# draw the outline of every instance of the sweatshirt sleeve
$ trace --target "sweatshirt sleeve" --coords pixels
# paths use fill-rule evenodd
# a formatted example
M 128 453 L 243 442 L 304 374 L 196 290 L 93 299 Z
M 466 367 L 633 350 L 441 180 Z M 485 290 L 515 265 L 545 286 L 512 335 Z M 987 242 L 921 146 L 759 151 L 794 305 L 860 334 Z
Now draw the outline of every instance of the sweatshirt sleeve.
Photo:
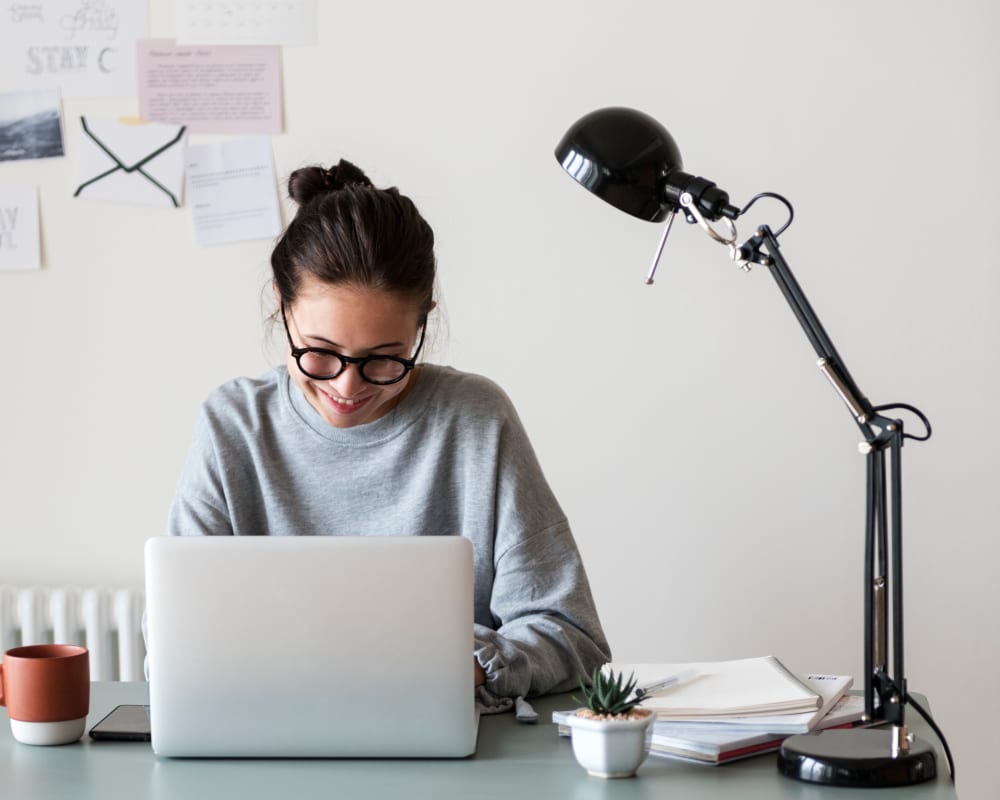
M 500 624 L 495 630 L 478 624 L 475 631 L 476 657 L 486 673 L 487 684 L 480 692 L 480 701 L 489 709 L 504 710 L 510 706 L 510 698 L 571 690 L 578 687 L 582 677 L 611 658 L 609 647 L 601 627 L 581 560 L 567 524 L 561 523 L 540 532 L 498 555 L 492 595 L 492 612 Z
M 204 406 L 198 416 L 188 454 L 180 476 L 169 512 L 166 531 L 168 535 L 229 535 L 234 532 L 226 502 L 212 428 Z
M 498 444 L 495 496 L 495 528 L 493 546 L 493 580 L 488 609 L 493 624 L 475 626 L 476 657 L 486 674 L 486 685 L 479 690 L 479 699 L 487 709 L 504 710 L 510 707 L 512 698 L 573 690 L 595 668 L 611 660 L 610 649 L 602 629 L 582 560 L 567 520 L 547 482 L 516 412 L 509 406 Z

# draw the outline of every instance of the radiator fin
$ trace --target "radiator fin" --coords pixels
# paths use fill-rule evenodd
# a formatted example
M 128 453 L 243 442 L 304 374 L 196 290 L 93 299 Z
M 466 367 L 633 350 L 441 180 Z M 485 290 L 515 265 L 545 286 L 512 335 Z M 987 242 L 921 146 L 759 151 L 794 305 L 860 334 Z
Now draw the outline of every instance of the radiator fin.
M 20 587 L 0 586 L 0 653 L 16 646 L 52 642 L 83 645 L 89 649 L 91 677 L 93 681 L 142 681 L 145 647 L 141 631 L 141 619 L 144 606 L 144 593 L 137 589 L 61 587 Z

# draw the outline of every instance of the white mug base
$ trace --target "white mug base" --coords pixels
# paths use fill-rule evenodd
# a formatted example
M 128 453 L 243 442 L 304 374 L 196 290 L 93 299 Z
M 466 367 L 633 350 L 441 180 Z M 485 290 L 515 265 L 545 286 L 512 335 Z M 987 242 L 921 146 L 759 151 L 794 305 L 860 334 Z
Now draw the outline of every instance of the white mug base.
M 22 743 L 32 745 L 61 745 L 71 743 L 80 739 L 84 732 L 87 717 L 72 720 L 49 722 L 32 722 L 10 719 L 12 732 L 15 739 Z

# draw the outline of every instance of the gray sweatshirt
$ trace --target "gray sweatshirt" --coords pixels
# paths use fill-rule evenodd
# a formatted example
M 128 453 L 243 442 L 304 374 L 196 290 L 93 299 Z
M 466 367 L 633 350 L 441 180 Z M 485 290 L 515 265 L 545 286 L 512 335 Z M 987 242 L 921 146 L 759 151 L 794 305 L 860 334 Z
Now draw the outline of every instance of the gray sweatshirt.
M 547 483 L 514 408 L 501 389 L 485 378 L 425 363 L 410 391 L 393 411 L 371 423 L 344 429 L 331 427 L 317 414 L 281 366 L 259 379 L 239 378 L 220 387 L 204 402 L 169 517 L 168 533 L 175 535 L 462 535 L 473 541 L 475 653 L 488 681 L 478 694 L 486 709 L 503 710 L 511 705 L 510 698 L 574 689 L 584 675 L 611 658 L 581 560 L 565 517 Z

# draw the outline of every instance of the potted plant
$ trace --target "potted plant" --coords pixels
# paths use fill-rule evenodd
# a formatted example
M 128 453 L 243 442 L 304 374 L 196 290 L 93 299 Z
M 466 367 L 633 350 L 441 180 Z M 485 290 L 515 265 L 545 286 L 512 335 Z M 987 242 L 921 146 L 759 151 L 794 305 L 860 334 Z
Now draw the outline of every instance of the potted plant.
M 633 673 L 626 682 L 623 673 L 606 672 L 597 667 L 591 676 L 589 686 L 581 682 L 584 699 L 573 698 L 586 705 L 564 719 L 571 730 L 572 749 L 577 760 L 591 775 L 604 778 L 631 777 L 648 755 L 654 715 L 650 710 L 638 708 L 643 698 L 634 693 L 636 681 Z

